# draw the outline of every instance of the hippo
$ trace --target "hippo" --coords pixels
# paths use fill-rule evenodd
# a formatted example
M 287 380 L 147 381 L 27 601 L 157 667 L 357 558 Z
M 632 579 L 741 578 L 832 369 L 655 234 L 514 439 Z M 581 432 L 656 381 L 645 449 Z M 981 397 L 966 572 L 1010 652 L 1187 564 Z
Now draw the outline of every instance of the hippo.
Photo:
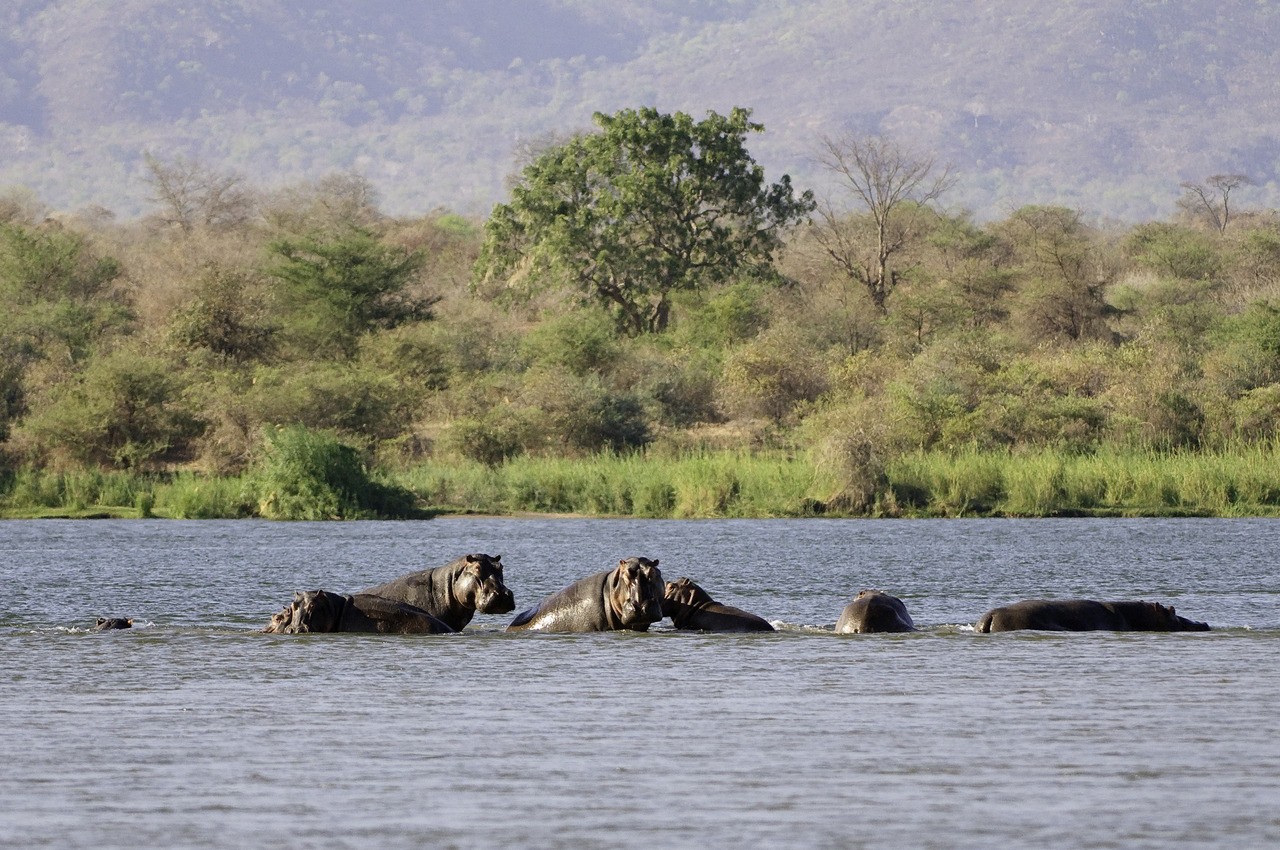
M 993 609 L 982 616 L 975 626 L 976 631 L 983 633 L 1020 630 L 1079 631 L 1102 630 L 1125 631 L 1209 631 L 1208 623 L 1194 621 L 1177 615 L 1173 606 L 1141 601 L 1118 601 L 1102 602 L 1084 599 L 1046 600 L 1035 599 L 1022 601 Z
M 633 557 L 620 560 L 616 568 L 583 578 L 554 594 L 543 599 L 538 605 L 519 614 L 508 627 L 507 631 L 587 632 L 620 630 L 647 631 L 650 625 L 662 619 L 663 580 L 656 559 Z
M 119 617 L 108 618 L 98 617 L 94 629 L 96 631 L 103 631 L 132 628 L 133 622 L 133 618 L 117 618 Z
M 365 593 L 344 595 L 323 590 L 296 592 L 293 602 L 275 615 L 264 631 L 269 633 L 290 634 L 346 632 L 361 632 L 395 634 L 443 634 L 456 632 L 451 627 L 422 609 L 405 603 Z
M 500 555 L 468 554 L 440 567 L 410 573 L 382 584 L 361 591 L 421 608 L 457 631 L 461 631 L 472 619 L 475 613 L 504 614 L 515 610 L 514 594 L 503 584 L 503 568 Z
M 704 589 L 687 577 L 683 577 L 665 584 L 662 605 L 663 612 L 678 630 L 697 630 L 717 632 L 734 632 L 775 631 L 774 627 L 761 617 L 738 608 L 722 604 L 714 600 Z
M 864 588 L 843 610 L 834 628 L 837 633 L 898 633 L 915 631 L 914 623 L 903 602 L 898 598 L 878 590 Z

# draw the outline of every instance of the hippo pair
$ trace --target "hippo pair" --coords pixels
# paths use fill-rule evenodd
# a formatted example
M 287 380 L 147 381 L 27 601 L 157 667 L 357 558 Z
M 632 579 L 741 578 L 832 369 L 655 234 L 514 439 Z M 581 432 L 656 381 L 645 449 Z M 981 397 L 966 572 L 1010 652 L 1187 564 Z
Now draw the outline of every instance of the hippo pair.
M 1118 601 L 1102 602 L 1084 599 L 1042 600 L 1023 601 L 993 609 L 982 616 L 974 628 L 981 633 L 1022 630 L 1076 631 L 1104 630 L 1123 631 L 1209 631 L 1209 625 L 1179 616 L 1173 607 L 1144 601 Z M 914 630 L 912 621 L 901 600 L 878 591 L 863 591 L 845 608 L 836 626 L 837 633 L 904 632 Z
M 621 560 L 616 568 L 578 581 L 516 617 L 507 631 L 583 632 L 617 630 L 646 631 L 651 624 L 669 616 L 676 629 L 724 632 L 774 631 L 773 627 L 764 619 L 738 608 L 721 604 L 688 577 L 664 583 L 657 559 L 634 557 Z
M 264 631 L 271 633 L 368 632 L 403 634 L 441 634 L 461 631 L 477 613 L 508 613 L 514 609 L 514 595 L 504 584 L 501 557 L 477 553 L 463 556 L 441 567 L 415 572 L 351 595 L 343 595 L 321 590 L 296 593 L 292 603 L 275 615 Z

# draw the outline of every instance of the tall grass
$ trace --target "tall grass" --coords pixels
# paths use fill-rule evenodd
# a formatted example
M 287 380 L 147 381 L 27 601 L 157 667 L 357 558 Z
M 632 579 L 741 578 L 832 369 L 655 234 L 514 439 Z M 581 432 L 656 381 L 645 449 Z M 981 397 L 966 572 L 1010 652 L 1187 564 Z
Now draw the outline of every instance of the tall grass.
M 427 513 L 538 513 L 677 518 L 839 515 L 821 500 L 836 489 L 829 473 L 807 456 L 781 453 L 697 452 L 673 457 L 656 453 L 606 454 L 578 459 L 517 457 L 495 467 L 469 461 L 427 462 L 393 474 L 364 470 L 352 455 L 311 434 L 299 434 L 290 449 L 242 476 L 217 478 L 188 473 L 159 477 L 120 472 L 57 473 L 23 470 L 0 476 L 0 516 L 77 515 L 155 516 L 180 518 L 409 516 Z M 1238 444 L 1214 451 L 1170 453 L 1141 449 L 1103 449 L 1088 455 L 1047 449 L 1011 452 L 915 452 L 887 462 L 883 481 L 866 513 L 875 516 L 960 516 L 1149 515 L 1280 516 L 1280 444 Z
M 909 454 L 888 465 L 889 487 L 898 504 L 907 505 L 910 512 L 946 516 L 985 514 L 1010 516 L 1093 515 L 1158 515 L 1267 516 L 1280 514 L 1280 446 L 1274 443 L 1238 444 L 1214 451 L 1166 453 L 1152 449 L 1104 449 L 1085 455 L 1049 449 L 1013 452 L 934 452 Z
M 801 516 L 810 511 L 814 473 L 809 462 L 788 457 L 739 453 L 698 453 L 675 458 L 640 453 L 605 454 L 579 459 L 516 457 L 493 469 L 476 463 L 423 464 L 395 477 L 432 509 L 489 513 L 525 512 L 631 516 L 661 518 Z

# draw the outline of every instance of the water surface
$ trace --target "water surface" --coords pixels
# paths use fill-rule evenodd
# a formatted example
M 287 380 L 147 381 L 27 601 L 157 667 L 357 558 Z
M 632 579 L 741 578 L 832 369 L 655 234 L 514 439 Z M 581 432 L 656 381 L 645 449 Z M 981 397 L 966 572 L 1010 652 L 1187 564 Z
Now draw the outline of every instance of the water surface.
M 0 845 L 18 847 L 481 847 L 913 846 L 1185 847 L 1274 846 L 1280 839 L 1280 699 L 1280 523 L 1274 520 L 710 521 L 450 519 L 403 523 L 0 521 L 0 716 Z M 664 624 L 648 634 L 565 636 L 502 633 L 509 616 L 479 616 L 461 636 L 265 635 L 255 632 L 299 589 L 354 590 L 476 550 L 502 555 L 519 608 L 629 554 L 659 558 L 665 577 L 691 576 L 722 601 L 759 613 L 781 628 L 776 635 L 677 634 Z M 1038 596 L 1151 599 L 1216 627 L 1208 634 L 975 634 L 970 624 L 993 605 Z M 910 635 L 836 636 L 829 631 L 844 604 L 864 586 L 903 597 L 921 631 Z M 96 616 L 134 616 L 137 628 L 103 635 L 87 631 Z

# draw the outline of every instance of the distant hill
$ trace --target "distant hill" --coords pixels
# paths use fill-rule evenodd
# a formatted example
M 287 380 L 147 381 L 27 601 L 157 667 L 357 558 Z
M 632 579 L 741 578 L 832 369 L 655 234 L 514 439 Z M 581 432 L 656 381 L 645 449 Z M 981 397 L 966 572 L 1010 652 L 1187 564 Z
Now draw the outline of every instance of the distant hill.
M 1050 5 L 1011 0 L 474 0 L 463 2 L 300 0 L 8 0 L 0 14 L 0 188 L 22 184 L 58 209 L 98 204 L 130 217 L 147 208 L 143 153 L 189 156 L 267 187 L 351 169 L 367 175 L 381 190 L 385 210 L 409 214 L 442 207 L 481 215 L 502 198 L 520 145 L 590 126 L 591 113 L 641 105 L 701 114 L 748 105 L 768 131 L 749 145 L 773 179 L 785 171 L 804 187 L 828 188 L 810 160 L 819 134 L 852 130 L 893 134 L 953 162 L 961 181 L 948 200 L 992 217 L 1029 202 L 1064 204 L 1126 220 L 1169 215 L 1181 181 L 1227 171 L 1245 173 L 1258 185 L 1239 195 L 1241 203 L 1280 207 L 1280 4 L 1268 2 L 1169 3 L 1162 0 L 1060 0 Z

